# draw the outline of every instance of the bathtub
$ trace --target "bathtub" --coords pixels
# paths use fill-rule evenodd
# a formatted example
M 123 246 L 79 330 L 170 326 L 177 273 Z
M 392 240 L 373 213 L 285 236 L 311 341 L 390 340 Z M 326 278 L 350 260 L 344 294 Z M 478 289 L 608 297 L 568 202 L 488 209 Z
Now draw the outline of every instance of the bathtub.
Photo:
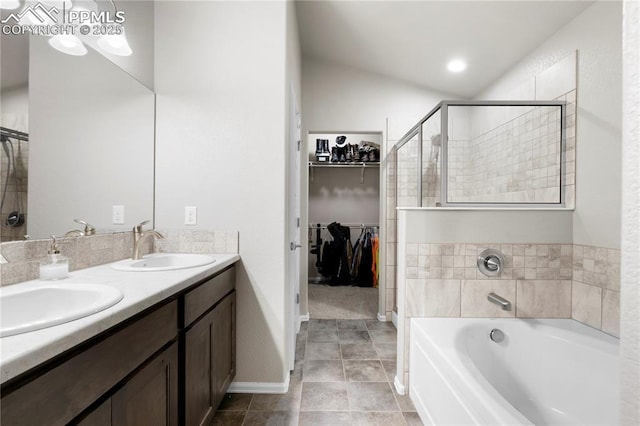
M 423 422 L 429 425 L 577 425 L 612 425 L 618 423 L 618 339 L 571 320 L 431 318 L 411 318 L 410 332 L 409 394 Z M 504 340 L 498 344 L 488 337 L 494 328 L 504 332 Z

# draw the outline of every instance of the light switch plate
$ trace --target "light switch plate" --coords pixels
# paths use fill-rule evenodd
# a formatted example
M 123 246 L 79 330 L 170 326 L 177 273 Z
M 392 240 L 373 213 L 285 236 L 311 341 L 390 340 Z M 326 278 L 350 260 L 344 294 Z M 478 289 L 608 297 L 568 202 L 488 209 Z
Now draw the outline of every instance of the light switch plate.
M 124 218 L 124 206 L 122 205 L 114 205 L 112 208 L 112 224 L 123 224 L 125 223 Z
M 197 207 L 193 206 L 186 206 L 185 209 L 185 225 L 196 225 L 197 223 Z

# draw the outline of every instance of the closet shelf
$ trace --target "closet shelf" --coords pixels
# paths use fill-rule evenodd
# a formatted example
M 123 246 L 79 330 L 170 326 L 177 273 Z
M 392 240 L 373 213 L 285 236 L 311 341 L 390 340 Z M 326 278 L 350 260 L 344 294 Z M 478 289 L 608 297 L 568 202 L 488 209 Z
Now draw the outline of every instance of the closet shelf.
M 313 170 L 318 167 L 321 168 L 334 168 L 361 169 L 361 179 L 360 184 L 364 183 L 364 176 L 366 168 L 380 168 L 380 162 L 362 162 L 342 163 L 320 162 L 315 162 L 309 161 L 310 179 L 313 184 L 314 180 L 314 175 Z

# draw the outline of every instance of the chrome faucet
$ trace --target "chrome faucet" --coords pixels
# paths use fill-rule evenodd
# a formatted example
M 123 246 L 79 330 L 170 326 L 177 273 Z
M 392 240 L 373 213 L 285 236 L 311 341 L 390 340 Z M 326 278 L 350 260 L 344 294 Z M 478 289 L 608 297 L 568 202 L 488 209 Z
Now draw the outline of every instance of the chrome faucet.
M 134 240 L 133 254 L 132 259 L 135 260 L 139 260 L 141 257 L 139 252 L 140 250 L 140 246 L 144 240 L 150 237 L 154 237 L 163 240 L 164 236 L 158 232 L 154 230 L 143 230 L 143 226 L 150 222 L 146 220 L 137 225 L 133 228 Z
M 64 234 L 64 237 L 77 236 L 90 236 L 95 234 L 96 228 L 91 225 L 87 222 L 83 220 L 78 219 L 74 219 L 74 223 L 75 222 L 79 224 L 84 225 L 84 230 L 74 229 L 69 231 Z
M 497 305 L 501 307 L 502 310 L 509 311 L 511 310 L 511 302 L 510 302 L 502 297 L 492 292 L 488 294 L 487 299 L 488 301 Z

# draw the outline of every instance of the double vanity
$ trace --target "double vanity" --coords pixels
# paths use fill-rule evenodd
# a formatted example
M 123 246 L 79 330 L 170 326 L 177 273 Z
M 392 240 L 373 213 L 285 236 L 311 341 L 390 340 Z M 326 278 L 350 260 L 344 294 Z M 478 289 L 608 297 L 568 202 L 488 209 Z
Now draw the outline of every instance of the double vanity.
M 235 371 L 235 264 L 239 259 L 238 254 L 219 254 L 210 256 L 153 254 L 136 261 L 127 260 L 72 272 L 68 278 L 55 282 L 31 281 L 2 288 L 2 338 L 0 342 L 1 402 L 0 423 L 4 425 L 66 424 L 95 425 L 196 425 L 208 423 L 234 377 Z

